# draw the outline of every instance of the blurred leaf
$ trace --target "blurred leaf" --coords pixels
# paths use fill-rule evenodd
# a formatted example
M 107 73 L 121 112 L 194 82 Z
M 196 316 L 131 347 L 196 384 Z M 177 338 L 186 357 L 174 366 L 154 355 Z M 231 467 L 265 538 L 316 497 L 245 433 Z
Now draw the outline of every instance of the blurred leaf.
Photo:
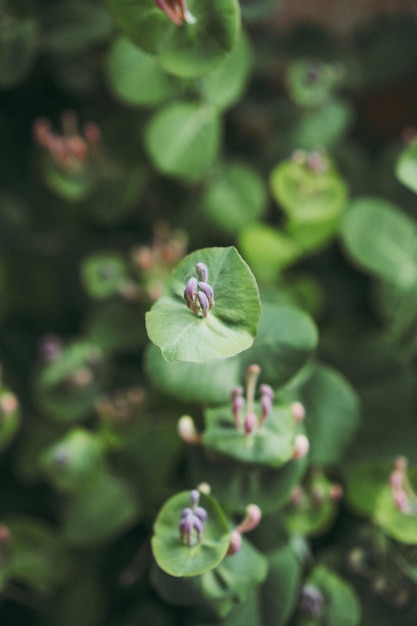
M 142 347 L 146 341 L 146 337 L 143 313 L 136 303 L 132 303 L 121 300 L 114 300 L 116 301 L 101 302 L 92 312 L 87 321 L 86 330 L 86 334 L 89 340 L 100 348 L 104 353 L 109 354 L 135 351 Z
M 9 89 L 14 87 L 20 83 L 27 77 L 35 62 L 39 43 L 39 27 L 36 19 L 29 17 L 20 18 L 10 14 L 2 8 L 2 14 L 0 17 L 0 88 L 5 89 Z
M 145 143 L 153 162 L 162 174 L 176 176 L 190 182 L 200 180 L 217 156 L 219 150 L 220 134 L 220 120 L 214 108 L 210 106 L 183 102 L 176 102 L 157 112 L 151 119 L 145 131 Z
M 351 205 L 344 219 L 342 233 L 344 246 L 350 256 L 359 266 L 378 278 L 391 282 L 406 290 L 415 285 L 417 280 L 417 229 L 413 221 L 401 212 L 396 206 L 385 200 L 370 197 L 355 200 Z
M 303 564 L 289 541 L 277 550 L 268 555 L 269 570 L 267 578 L 261 589 L 262 626 L 285 626 L 293 613 L 298 602 L 301 583 L 302 569 Z
M 128 279 L 128 271 L 127 264 L 121 255 L 111 254 L 99 253 L 91 256 L 84 259 L 81 268 L 81 274 L 84 286 L 90 296 L 100 299 L 104 299 L 115 295 L 120 294 Z
M 170 75 L 164 72 L 159 65 L 157 58 L 145 52 L 136 46 L 129 40 L 120 36 L 114 43 L 110 50 L 107 60 L 107 75 L 110 87 L 117 98 L 128 105 L 142 107 L 153 107 L 180 94 L 182 88 L 181 84 Z
M 202 94 L 207 101 L 222 110 L 230 107 L 240 99 L 249 79 L 250 70 L 252 69 L 252 50 L 250 42 L 246 35 L 242 32 L 234 48 L 219 65 L 205 74 L 201 79 L 201 88 Z
M 265 185 L 258 173 L 250 167 L 237 164 L 229 164 L 221 170 L 221 175 L 208 186 L 203 199 L 203 208 L 210 220 L 223 231 L 233 233 L 237 231 L 243 226 L 254 221 L 261 216 L 265 209 L 267 199 Z
M 161 348 L 163 357 L 167 360 L 181 360 L 201 363 L 227 357 L 243 351 L 252 345 L 257 330 L 260 314 L 260 304 L 258 290 L 253 274 L 234 247 L 226 248 L 208 248 L 196 251 L 185 257 L 173 271 L 162 295 L 146 315 L 146 325 L 149 339 Z M 209 273 L 208 280 L 214 291 L 215 305 L 206 318 L 197 316 L 186 305 L 183 294 L 188 279 L 194 274 L 196 263 L 205 263 Z
M 344 449 L 351 441 L 358 425 L 359 415 L 359 404 L 357 395 L 346 379 L 330 367 L 319 364 L 315 366 L 312 375 L 302 386 L 300 390 L 300 398 L 306 410 L 305 426 L 310 440 L 310 449 L 309 453 L 310 461 L 313 466 L 323 466 L 335 463 L 342 457 Z
M 338 76 L 337 68 L 329 64 L 326 64 L 316 60 L 308 59 L 300 59 L 291 63 L 287 71 L 286 78 L 287 87 L 291 97 L 295 104 L 302 107 L 313 108 L 321 106 L 329 99 L 337 82 Z
M 405 147 L 398 158 L 396 166 L 396 175 L 400 182 L 417 194 L 417 140 L 413 140 L 410 144 Z
M 174 362 L 167 361 L 162 357 L 161 352 L 155 345 L 149 345 L 146 355 L 146 370 L 152 383 L 156 388 L 169 395 L 186 402 L 209 404 L 218 404 L 228 400 L 232 389 L 240 383 L 240 363 L 238 357 L 233 357 L 219 361 L 204 363 Z

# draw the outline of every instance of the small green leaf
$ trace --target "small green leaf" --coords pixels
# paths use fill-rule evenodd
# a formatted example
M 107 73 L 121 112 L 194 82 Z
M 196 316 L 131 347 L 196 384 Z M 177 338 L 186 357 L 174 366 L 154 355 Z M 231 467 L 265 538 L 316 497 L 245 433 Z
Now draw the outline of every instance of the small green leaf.
M 84 259 L 81 268 L 81 274 L 85 289 L 91 296 L 100 299 L 104 299 L 119 294 L 128 280 L 127 265 L 122 256 L 114 254 L 95 254 Z
M 185 257 L 173 271 L 162 295 L 146 315 L 146 325 L 149 338 L 161 349 L 163 357 L 167 360 L 181 360 L 201 363 L 234 355 L 246 349 L 252 345 L 257 330 L 260 314 L 260 304 L 257 286 L 251 271 L 234 247 L 226 248 L 208 248 L 196 251 Z M 214 291 L 215 305 L 206 318 L 200 317 L 187 308 L 183 295 L 188 279 L 195 274 L 195 265 L 201 262 L 206 265 L 209 273 L 208 280 Z
M 129 526 L 133 524 L 138 515 L 138 505 L 133 496 L 130 488 L 118 478 L 106 472 L 96 474 L 95 480 L 87 483 L 77 490 L 66 503 L 64 511 L 63 526 L 63 535 L 66 541 L 75 546 L 88 546 L 96 545 L 114 538 Z
M 296 553 L 291 544 L 288 542 L 268 556 L 269 570 L 267 578 L 261 589 L 261 604 L 263 617 L 262 626 L 285 626 L 295 609 L 298 602 L 301 583 L 301 579 L 303 563 Z
M 239 247 L 259 280 L 267 283 L 275 281 L 277 277 L 282 270 L 296 261 L 304 252 L 297 243 L 290 237 L 277 229 L 263 223 L 256 222 L 246 226 L 239 231 L 238 237 Z
M 417 140 L 413 140 L 401 153 L 397 161 L 396 168 L 396 175 L 400 182 L 417 194 Z
M 306 410 L 306 418 L 305 425 L 310 441 L 310 461 L 313 466 L 322 466 L 337 462 L 341 457 L 345 448 L 350 442 L 358 425 L 359 415 L 359 403 L 356 393 L 346 380 L 337 372 L 331 368 L 323 365 L 317 365 L 313 371 L 312 375 L 300 389 L 301 395 L 300 399 Z
M 228 108 L 240 99 L 247 83 L 252 64 L 252 52 L 249 40 L 245 34 L 242 32 L 235 47 L 225 58 L 222 63 L 204 75 L 201 80 L 201 88 L 202 94 L 206 100 L 221 110 Z
M 55 487 L 60 490 L 70 492 L 83 487 L 90 481 L 95 480 L 96 476 L 104 471 L 105 467 L 102 447 L 97 436 L 83 429 L 74 429 L 52 445 L 44 450 L 40 458 L 40 465 L 44 473 Z
M 244 463 L 268 466 L 277 468 L 285 464 L 292 458 L 294 451 L 294 443 L 296 431 L 296 423 L 293 415 L 289 407 L 280 407 L 274 406 L 271 412 L 267 417 L 262 427 L 249 434 L 241 433 L 236 427 L 230 405 L 222 407 L 205 410 L 204 415 L 206 426 L 203 436 L 203 444 L 209 449 Z M 255 407 L 255 413 L 261 415 L 261 409 L 256 402 Z
M 351 258 L 361 267 L 374 276 L 395 284 L 407 291 L 417 283 L 417 230 L 414 222 L 388 201 L 372 197 L 356 199 L 351 205 L 344 219 L 342 233 L 344 246 Z
M 163 174 L 179 177 L 191 182 L 201 179 L 218 154 L 220 138 L 220 123 L 218 114 L 212 106 L 182 102 L 172 104 L 157 112 L 150 121 L 145 132 L 145 138 L 146 146 L 155 165 Z
M 231 390 L 240 383 L 240 364 L 238 356 L 214 362 L 204 363 L 170 362 L 163 359 L 161 352 L 156 346 L 150 345 L 146 354 L 146 370 L 152 383 L 156 388 L 169 395 L 186 402 L 209 404 L 218 404 L 229 399 Z
M 237 164 L 231 164 L 222 169 L 221 176 L 208 187 L 203 198 L 203 208 L 210 220 L 220 229 L 229 233 L 234 233 L 243 226 L 254 221 L 262 215 L 266 206 L 266 191 L 264 183 L 258 173 L 250 167 Z
M 178 95 L 181 89 L 180 83 L 163 71 L 158 63 L 157 58 L 143 51 L 126 38 L 120 37 L 114 42 L 107 59 L 107 76 L 112 92 L 123 102 L 129 105 L 143 107 L 152 107 L 164 102 L 169 99 Z
M 207 513 L 207 517 L 201 542 L 190 546 L 181 542 L 179 527 L 182 510 L 190 506 L 190 492 L 181 492 L 170 499 L 163 507 L 159 513 L 154 526 L 154 535 L 152 539 L 152 548 L 155 559 L 159 567 L 172 576 L 176 577 L 187 576 L 196 576 L 216 567 L 226 555 L 230 542 L 229 530 L 226 519 L 220 507 L 214 499 L 205 494 L 201 493 L 199 506 L 203 507 Z
M 254 344 L 248 351 L 241 356 L 243 369 L 256 362 L 261 368 L 261 378 L 263 382 L 277 387 L 282 385 L 294 376 L 311 355 L 318 342 L 318 332 L 313 320 L 305 313 L 292 305 L 266 302 L 262 307 L 262 313 L 258 331 Z

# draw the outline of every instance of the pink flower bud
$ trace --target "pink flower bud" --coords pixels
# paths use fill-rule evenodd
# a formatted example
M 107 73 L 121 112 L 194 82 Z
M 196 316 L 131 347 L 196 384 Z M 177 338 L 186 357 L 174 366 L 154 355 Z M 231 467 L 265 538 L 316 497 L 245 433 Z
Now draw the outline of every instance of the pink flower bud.
M 295 446 L 293 455 L 293 459 L 297 459 L 305 457 L 308 453 L 309 449 L 309 441 L 307 437 L 303 434 L 298 434 L 295 439 Z
M 231 531 L 230 540 L 230 545 L 227 554 L 228 556 L 235 554 L 240 550 L 242 542 L 242 538 L 240 533 L 236 530 Z
M 294 416 L 295 420 L 297 424 L 302 422 L 304 420 L 305 416 L 305 409 L 301 402 L 295 402 L 291 404 L 291 410 Z
M 211 310 L 214 306 L 215 302 L 214 301 L 214 293 L 212 287 L 207 283 L 202 281 L 198 281 L 198 286 L 201 290 L 206 296 L 208 300 L 209 304 L 209 309 Z
M 246 515 L 242 522 L 237 526 L 235 530 L 242 534 L 249 532 L 257 527 L 261 521 L 262 515 L 261 509 L 255 504 L 251 504 L 246 507 Z
M 257 418 L 255 414 L 253 413 L 249 413 L 246 417 L 244 424 L 244 429 L 246 434 L 251 434 L 253 431 L 257 423 Z
M 195 426 L 193 419 L 189 415 L 185 415 L 180 418 L 178 425 L 178 432 L 181 438 L 187 443 L 193 445 L 199 445 L 201 442 L 201 437 Z

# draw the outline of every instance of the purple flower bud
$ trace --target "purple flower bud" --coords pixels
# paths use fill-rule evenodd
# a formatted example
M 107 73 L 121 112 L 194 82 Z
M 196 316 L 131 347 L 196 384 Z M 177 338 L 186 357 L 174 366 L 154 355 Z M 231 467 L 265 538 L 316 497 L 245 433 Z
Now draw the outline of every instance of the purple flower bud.
M 211 310 L 214 306 L 215 302 L 214 301 L 214 293 L 212 287 L 207 283 L 202 281 L 198 281 L 198 286 L 201 290 L 206 296 L 208 300 L 209 304 L 209 309 Z
M 195 267 L 196 271 L 199 281 L 207 282 L 208 278 L 208 270 L 207 266 L 203 263 L 199 262 L 201 263 L 197 263 Z
M 270 396 L 266 395 L 262 395 L 261 400 L 262 413 L 261 418 L 261 424 L 262 424 L 266 417 L 270 414 L 272 407 L 272 400 Z
M 245 399 L 241 396 L 237 396 L 233 399 L 232 404 L 232 411 L 234 418 L 236 426 L 239 430 L 241 423 L 241 412 L 245 404 Z
M 197 298 L 201 307 L 202 312 L 204 317 L 207 317 L 208 312 L 209 308 L 209 302 L 207 296 L 201 291 L 200 290 L 197 294 Z
M 203 523 L 205 522 L 207 518 L 207 514 L 206 510 L 202 507 L 196 507 L 194 511 L 194 513 Z
M 198 490 L 196 489 L 195 489 L 191 491 L 190 495 L 190 499 L 191 505 L 193 508 L 198 505 L 200 497 L 200 494 Z
M 319 589 L 312 585 L 306 585 L 302 591 L 301 605 L 302 609 L 314 617 L 318 617 L 321 613 L 323 609 L 324 601 L 322 593 Z
M 242 386 L 238 386 L 234 388 L 231 393 L 231 396 L 232 402 L 236 397 L 244 395 L 243 394 L 243 392 L 244 390 Z
M 184 298 L 186 301 L 188 307 L 191 308 L 195 301 L 195 299 L 197 295 L 197 286 L 198 282 L 196 278 L 195 277 L 191 277 L 188 281 L 186 287 L 184 291 Z
M 261 394 L 262 396 L 266 396 L 270 398 L 272 401 L 274 398 L 274 392 L 271 386 L 266 384 L 261 384 L 260 387 Z

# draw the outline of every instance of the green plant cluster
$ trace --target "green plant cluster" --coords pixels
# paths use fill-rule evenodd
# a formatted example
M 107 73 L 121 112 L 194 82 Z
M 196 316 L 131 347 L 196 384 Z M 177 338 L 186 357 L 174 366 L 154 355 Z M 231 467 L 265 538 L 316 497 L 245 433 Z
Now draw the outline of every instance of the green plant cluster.
M 362 626 L 414 626 L 417 622 L 417 457 L 416 436 L 417 264 L 417 134 L 416 125 L 417 18 L 405 14 L 373 21 L 345 39 L 303 23 L 284 33 L 273 26 L 281 8 L 272 0 L 0 0 L 0 623 L 16 626 Z

